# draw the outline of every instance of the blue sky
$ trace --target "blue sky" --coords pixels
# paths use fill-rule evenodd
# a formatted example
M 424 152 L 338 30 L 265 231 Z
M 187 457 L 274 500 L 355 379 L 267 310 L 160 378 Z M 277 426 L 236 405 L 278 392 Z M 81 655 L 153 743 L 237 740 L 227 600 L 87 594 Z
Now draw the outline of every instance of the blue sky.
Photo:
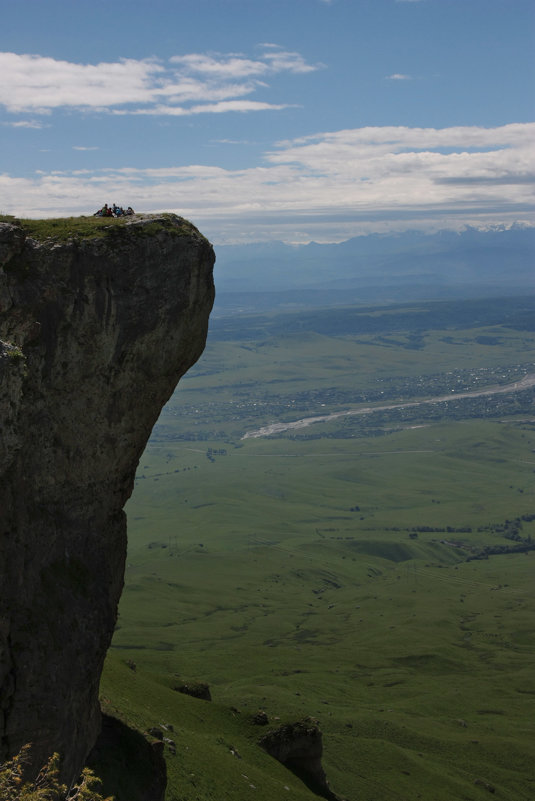
M 337 241 L 368 232 L 534 223 L 533 178 L 535 171 L 535 3 L 531 0 L 131 0 L 0 0 L 0 212 L 32 217 L 90 214 L 105 202 L 133 206 L 136 211 L 174 211 L 192 220 L 215 243 L 279 240 L 288 242 Z

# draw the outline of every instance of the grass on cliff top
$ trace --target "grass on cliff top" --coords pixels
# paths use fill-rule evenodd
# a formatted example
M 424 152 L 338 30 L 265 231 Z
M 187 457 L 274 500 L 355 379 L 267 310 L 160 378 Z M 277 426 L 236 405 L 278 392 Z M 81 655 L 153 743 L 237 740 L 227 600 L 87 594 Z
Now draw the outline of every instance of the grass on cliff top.
M 178 236 L 188 235 L 197 232 L 196 228 L 186 220 L 181 219 L 181 224 L 178 228 L 174 223 L 175 215 L 168 213 L 154 215 L 137 215 L 120 218 L 87 216 L 46 219 L 32 219 L 16 218 L 10 215 L 0 215 L 0 222 L 7 222 L 20 225 L 28 236 L 39 241 L 50 239 L 61 241 L 67 241 L 71 239 L 87 239 L 109 235 L 114 233 L 128 225 L 132 226 L 131 230 L 149 236 L 154 235 L 161 231 L 166 230 Z M 145 225 L 131 225 L 144 219 Z

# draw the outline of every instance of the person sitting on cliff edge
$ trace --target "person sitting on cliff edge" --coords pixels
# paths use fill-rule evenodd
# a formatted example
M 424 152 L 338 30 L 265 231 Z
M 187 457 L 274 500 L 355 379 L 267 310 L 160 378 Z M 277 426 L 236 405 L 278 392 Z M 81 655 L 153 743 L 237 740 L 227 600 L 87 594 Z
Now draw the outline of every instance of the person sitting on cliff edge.
M 113 203 L 113 207 L 109 207 L 106 202 L 103 207 L 96 212 L 95 212 L 93 216 L 106 217 L 117 217 L 134 215 L 135 212 L 130 205 L 125 212 L 124 207 L 120 207 Z

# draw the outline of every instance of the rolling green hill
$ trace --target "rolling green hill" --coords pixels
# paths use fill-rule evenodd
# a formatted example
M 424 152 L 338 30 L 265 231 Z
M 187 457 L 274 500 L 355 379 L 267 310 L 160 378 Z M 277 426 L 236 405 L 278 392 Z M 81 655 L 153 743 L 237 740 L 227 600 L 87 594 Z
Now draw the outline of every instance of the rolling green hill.
M 130 546 L 120 617 L 102 683 L 102 707 L 142 730 L 171 723 L 176 756 L 166 747 L 169 776 L 168 801 L 232 801 L 318 798 L 304 783 L 257 746 L 266 729 L 252 723 L 259 708 L 268 714 L 269 729 L 310 716 L 318 721 L 324 737 L 323 764 L 333 791 L 350 801 L 475 800 L 493 795 L 512 801 L 528 801 L 534 794 L 533 568 L 535 533 L 535 419 L 532 387 L 468 399 L 463 393 L 505 387 L 535 372 L 535 334 L 515 324 L 525 312 L 527 301 L 504 306 L 502 320 L 495 320 L 496 307 L 470 320 L 464 310 L 452 308 L 448 325 L 421 327 L 414 340 L 413 311 L 405 307 L 373 310 L 373 330 L 352 330 L 347 321 L 359 317 L 348 309 L 342 332 L 334 310 L 331 330 L 315 331 L 313 323 L 288 331 L 293 315 L 262 319 L 225 320 L 198 365 L 184 379 L 162 415 L 140 465 L 128 511 Z M 365 408 L 371 411 L 287 429 L 271 436 L 243 437 L 265 426 Z M 212 702 L 186 696 L 173 688 L 195 680 L 209 683 Z M 404 407 L 408 403 L 450 394 L 453 400 Z M 439 318 L 430 305 L 421 311 L 427 319 Z

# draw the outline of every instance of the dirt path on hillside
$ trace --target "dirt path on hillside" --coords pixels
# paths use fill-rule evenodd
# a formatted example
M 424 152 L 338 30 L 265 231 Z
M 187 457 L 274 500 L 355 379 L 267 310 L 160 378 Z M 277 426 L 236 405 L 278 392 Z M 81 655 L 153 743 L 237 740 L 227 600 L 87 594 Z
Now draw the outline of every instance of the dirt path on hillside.
M 443 402 L 459 398 L 472 398 L 517 392 L 535 386 L 535 374 L 528 374 L 522 379 L 511 384 L 484 389 L 457 393 L 453 392 L 449 394 L 422 400 L 376 406 L 369 406 L 301 419 L 296 421 L 272 424 L 253 431 L 247 432 L 241 439 L 265 437 L 273 434 L 307 427 L 315 423 L 328 422 L 344 416 L 364 415 L 377 411 L 401 409 Z

